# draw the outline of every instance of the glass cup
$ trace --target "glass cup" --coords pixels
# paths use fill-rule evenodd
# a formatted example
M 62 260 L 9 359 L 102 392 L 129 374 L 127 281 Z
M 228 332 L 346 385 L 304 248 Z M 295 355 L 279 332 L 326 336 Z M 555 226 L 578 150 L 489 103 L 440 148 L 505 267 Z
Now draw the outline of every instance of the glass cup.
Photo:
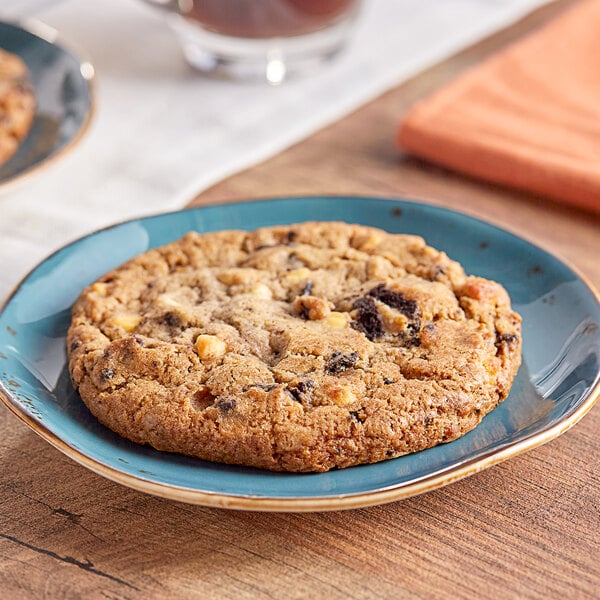
M 282 83 L 288 76 L 308 71 L 334 56 L 344 47 L 358 12 L 360 0 L 146 0 L 168 11 L 168 21 L 178 35 L 185 57 L 192 66 L 204 72 L 241 79 L 262 79 L 274 85 Z

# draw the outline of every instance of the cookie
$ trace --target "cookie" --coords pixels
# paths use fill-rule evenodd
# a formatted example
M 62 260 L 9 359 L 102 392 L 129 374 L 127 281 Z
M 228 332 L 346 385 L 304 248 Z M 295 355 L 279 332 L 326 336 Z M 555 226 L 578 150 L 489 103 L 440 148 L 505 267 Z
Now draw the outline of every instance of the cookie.
M 36 104 L 33 89 L 30 83 L 28 70 L 24 62 L 17 56 L 0 49 L 0 165 L 6 163 L 16 152 L 21 142 L 28 134 L 34 119 Z
M 378 229 L 343 223 L 315 222 L 245 231 L 188 234 L 174 243 L 146 252 L 109 273 L 84 290 L 74 306 L 67 341 L 71 379 L 89 410 L 106 426 L 134 442 L 213 461 L 295 472 L 323 471 L 392 458 L 451 441 L 471 430 L 507 396 L 521 360 L 520 317 L 512 310 L 507 292 L 498 283 L 466 274 L 461 266 L 414 235 L 392 235 Z

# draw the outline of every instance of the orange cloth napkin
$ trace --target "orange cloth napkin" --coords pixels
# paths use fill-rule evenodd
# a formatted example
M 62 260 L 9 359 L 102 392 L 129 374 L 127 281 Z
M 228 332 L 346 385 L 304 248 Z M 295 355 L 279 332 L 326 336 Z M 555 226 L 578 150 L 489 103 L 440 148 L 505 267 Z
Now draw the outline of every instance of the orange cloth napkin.
M 440 164 L 480 178 L 539 193 L 561 201 L 600 212 L 600 0 L 585 0 L 568 9 L 544 27 L 500 52 L 415 106 L 404 119 L 398 134 L 398 144 L 410 152 Z

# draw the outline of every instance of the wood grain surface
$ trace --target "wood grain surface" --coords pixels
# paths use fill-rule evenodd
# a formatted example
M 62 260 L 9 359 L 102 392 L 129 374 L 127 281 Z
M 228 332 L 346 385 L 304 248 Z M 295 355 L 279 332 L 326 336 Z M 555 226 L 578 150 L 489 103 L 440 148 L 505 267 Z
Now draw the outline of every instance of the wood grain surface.
M 145 495 L 107 481 L 68 460 L 1 408 L 0 413 L 0 599 L 28 598 L 329 598 L 598 598 L 600 575 L 598 546 L 600 491 L 598 472 L 600 411 L 597 407 L 571 431 L 552 442 L 443 489 L 396 503 L 352 511 L 315 514 L 269 514 L 227 511 L 186 505 Z M 291 194 L 362 194 L 416 198 L 465 211 L 504 226 L 566 258 L 600 288 L 600 218 L 536 198 L 469 180 L 400 154 L 392 143 L 399 118 L 416 100 L 492 52 L 551 17 L 570 1 L 549 5 L 506 30 L 427 71 L 274 158 L 230 178 L 200 195 L 192 204 Z

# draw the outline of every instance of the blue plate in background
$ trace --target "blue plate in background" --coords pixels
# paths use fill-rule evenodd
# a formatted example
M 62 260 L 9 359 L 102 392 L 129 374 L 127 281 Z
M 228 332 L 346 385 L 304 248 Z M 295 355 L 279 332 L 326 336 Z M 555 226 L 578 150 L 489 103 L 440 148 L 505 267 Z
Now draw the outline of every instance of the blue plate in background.
M 35 117 L 30 131 L 13 157 L 0 167 L 0 185 L 47 164 L 77 142 L 87 129 L 93 111 L 92 83 L 95 71 L 89 61 L 80 59 L 62 45 L 55 30 L 39 23 L 30 23 L 26 25 L 0 22 L 0 48 L 19 56 L 27 65 L 36 96 L 36 108 Z
M 183 501 L 214 506 L 255 510 L 331 510 L 364 506 L 400 499 L 445 485 L 547 441 L 570 429 L 592 406 L 600 393 L 600 308 L 597 293 L 569 267 L 545 251 L 508 232 L 468 216 L 442 208 L 404 201 L 354 197 L 281 199 L 197 208 L 130 221 L 91 234 L 59 250 L 33 270 L 12 295 L 0 316 L 0 395 L 9 409 L 54 446 L 88 468 L 115 481 L 143 491 Z M 467 272 L 497 280 L 509 290 L 515 308 L 523 317 L 523 363 L 509 397 L 474 430 L 457 441 L 385 462 L 318 474 L 286 474 L 212 463 L 155 450 L 129 442 L 96 422 L 71 387 L 67 372 L 64 342 L 71 306 L 84 286 L 134 255 L 179 238 L 189 230 L 247 229 L 310 220 L 340 220 L 380 227 L 391 232 L 417 234 L 462 263 Z

